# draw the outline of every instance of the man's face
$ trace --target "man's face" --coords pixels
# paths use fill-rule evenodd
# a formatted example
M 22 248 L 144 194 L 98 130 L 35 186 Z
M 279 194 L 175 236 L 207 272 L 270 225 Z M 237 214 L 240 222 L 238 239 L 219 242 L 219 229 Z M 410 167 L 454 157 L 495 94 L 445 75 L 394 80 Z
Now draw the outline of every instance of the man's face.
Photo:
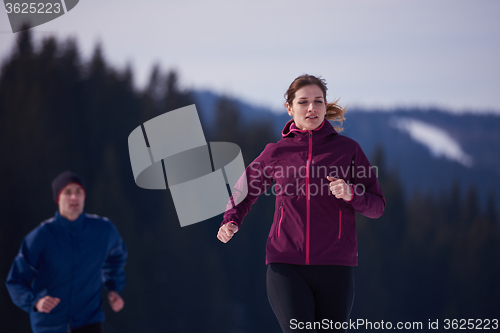
M 79 184 L 75 183 L 70 183 L 63 188 L 60 193 L 58 201 L 59 211 L 60 215 L 72 221 L 76 220 L 81 214 L 83 212 L 85 199 L 85 192 Z

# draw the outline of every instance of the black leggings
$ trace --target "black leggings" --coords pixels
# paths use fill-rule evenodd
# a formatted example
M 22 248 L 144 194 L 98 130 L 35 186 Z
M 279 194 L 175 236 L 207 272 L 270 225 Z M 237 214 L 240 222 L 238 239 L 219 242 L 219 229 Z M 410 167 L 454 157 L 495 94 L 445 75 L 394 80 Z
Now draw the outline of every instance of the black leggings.
M 96 324 L 91 324 L 77 329 L 73 329 L 72 328 L 71 333 L 102 333 L 102 323 L 94 323 Z
M 335 323 L 348 322 L 354 298 L 354 283 L 353 270 L 352 266 L 328 265 L 297 265 L 278 263 L 270 263 L 267 270 L 267 290 L 269 301 L 284 333 L 333 331 L 346 332 L 342 329 L 335 330 Z

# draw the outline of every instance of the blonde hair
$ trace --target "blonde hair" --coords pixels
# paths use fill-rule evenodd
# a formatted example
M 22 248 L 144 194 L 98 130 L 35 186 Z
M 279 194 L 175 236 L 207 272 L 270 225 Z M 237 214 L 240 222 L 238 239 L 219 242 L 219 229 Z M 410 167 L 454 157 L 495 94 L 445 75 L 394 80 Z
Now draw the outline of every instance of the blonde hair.
M 334 102 L 326 104 L 326 112 L 325 119 L 334 122 L 333 126 L 337 132 L 342 132 L 343 130 L 342 124 L 345 119 L 344 114 L 346 111 L 346 107 L 341 107 L 338 103 L 339 99 L 338 99 L 334 101 Z

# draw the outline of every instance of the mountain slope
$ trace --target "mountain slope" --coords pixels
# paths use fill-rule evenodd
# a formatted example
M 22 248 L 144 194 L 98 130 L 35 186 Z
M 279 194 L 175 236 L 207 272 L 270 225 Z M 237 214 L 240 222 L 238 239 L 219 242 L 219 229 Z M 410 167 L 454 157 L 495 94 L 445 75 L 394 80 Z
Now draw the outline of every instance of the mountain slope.
M 476 186 L 480 202 L 485 205 L 489 192 L 500 188 L 500 150 L 495 147 L 500 147 L 500 116 L 492 115 L 462 114 L 458 115 L 444 110 L 396 109 L 392 111 L 365 110 L 352 108 L 345 113 L 346 119 L 343 125 L 344 130 L 341 134 L 348 136 L 359 142 L 369 159 L 373 158 L 373 154 L 378 146 L 383 148 L 387 168 L 397 171 L 408 196 L 415 191 L 438 194 L 444 190 L 448 191 L 454 182 L 458 182 L 462 194 L 471 186 Z M 250 124 L 254 120 L 268 119 L 273 122 L 277 140 L 279 140 L 282 127 L 290 118 L 283 109 L 283 114 L 277 114 L 263 108 L 233 99 L 240 113 L 240 117 Z M 217 101 L 221 96 L 210 92 L 195 92 L 195 99 L 202 117 L 210 128 L 216 127 L 214 119 Z M 496 195 L 496 202 L 500 206 L 500 195 Z

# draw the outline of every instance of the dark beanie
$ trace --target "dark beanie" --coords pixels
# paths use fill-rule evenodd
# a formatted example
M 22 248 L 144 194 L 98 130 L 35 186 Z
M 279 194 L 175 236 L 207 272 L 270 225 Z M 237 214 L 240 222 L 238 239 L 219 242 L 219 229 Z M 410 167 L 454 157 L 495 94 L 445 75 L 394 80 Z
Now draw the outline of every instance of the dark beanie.
M 76 183 L 83 187 L 84 192 L 85 190 L 85 183 L 84 183 L 82 178 L 77 174 L 73 172 L 69 171 L 64 171 L 55 178 L 52 183 L 53 198 L 56 203 L 57 203 L 59 194 L 65 186 L 71 183 Z

